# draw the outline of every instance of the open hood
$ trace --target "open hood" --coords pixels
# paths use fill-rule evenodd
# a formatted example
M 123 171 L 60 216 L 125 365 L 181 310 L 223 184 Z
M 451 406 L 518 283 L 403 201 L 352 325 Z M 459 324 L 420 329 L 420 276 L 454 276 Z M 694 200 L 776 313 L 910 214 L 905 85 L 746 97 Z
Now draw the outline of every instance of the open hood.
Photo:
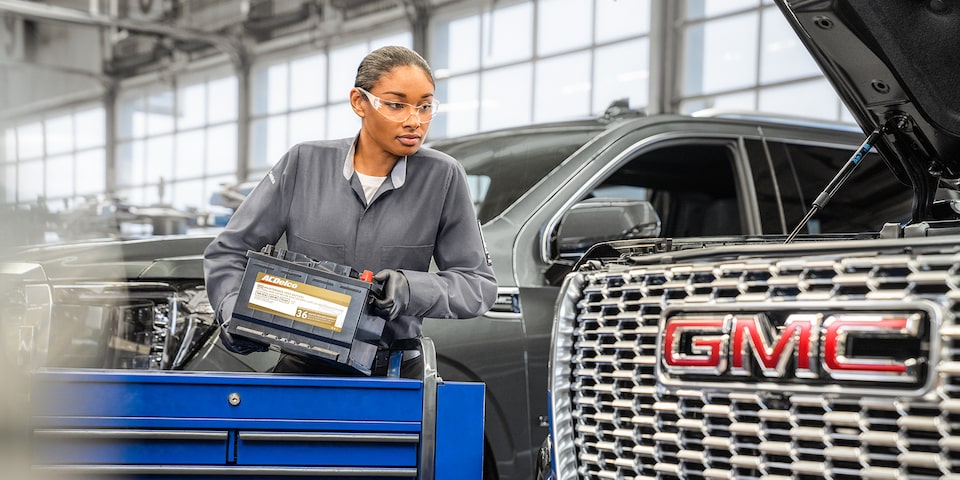
M 944 0 L 775 0 L 865 133 L 882 130 L 876 146 L 889 167 L 902 182 L 913 186 L 916 196 L 912 222 L 942 219 L 944 210 L 934 205 L 938 186 L 957 190 L 960 185 L 960 35 L 960 4 Z

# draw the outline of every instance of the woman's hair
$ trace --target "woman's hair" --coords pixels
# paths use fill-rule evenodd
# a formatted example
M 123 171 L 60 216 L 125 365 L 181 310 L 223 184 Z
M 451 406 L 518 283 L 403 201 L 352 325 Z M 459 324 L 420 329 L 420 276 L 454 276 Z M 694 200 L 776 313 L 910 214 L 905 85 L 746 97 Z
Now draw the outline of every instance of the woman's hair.
M 359 65 L 354 86 L 370 91 L 377 82 L 394 68 L 402 66 L 415 66 L 424 71 L 433 85 L 435 85 L 433 74 L 429 65 L 423 57 L 413 50 L 399 46 L 386 46 L 373 51 L 366 55 Z

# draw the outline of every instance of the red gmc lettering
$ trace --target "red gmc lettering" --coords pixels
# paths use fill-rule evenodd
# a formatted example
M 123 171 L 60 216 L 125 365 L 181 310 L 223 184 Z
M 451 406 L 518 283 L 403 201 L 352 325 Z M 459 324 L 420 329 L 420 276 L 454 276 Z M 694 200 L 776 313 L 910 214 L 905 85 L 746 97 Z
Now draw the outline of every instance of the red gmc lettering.
M 814 314 L 799 314 L 788 317 L 784 326 L 778 333 L 759 315 L 735 316 L 732 324 L 731 373 L 735 375 L 750 375 L 749 351 L 753 351 L 753 356 L 758 362 L 763 375 L 769 377 L 782 377 L 787 364 L 792 357 L 796 359 L 795 367 L 797 376 L 811 378 L 816 375 L 810 370 L 814 360 L 811 356 L 815 332 L 819 322 L 819 316 Z
M 775 326 L 764 313 L 721 315 L 704 314 L 676 315 L 667 319 L 663 332 L 662 359 L 666 372 L 673 375 L 758 376 L 769 378 L 827 378 L 891 382 L 912 382 L 917 381 L 919 358 L 901 359 L 859 356 L 852 350 L 853 339 L 868 343 L 872 339 L 916 339 L 920 333 L 921 314 L 836 313 L 825 318 L 823 314 L 799 313 L 789 315 L 780 327 Z
M 908 374 L 908 365 L 904 362 L 879 359 L 860 360 L 848 358 L 846 354 L 848 340 L 854 336 L 887 336 L 894 335 L 908 337 L 918 335 L 919 322 L 912 318 L 903 317 L 861 316 L 855 317 L 842 316 L 829 318 L 825 323 L 824 347 L 824 365 L 834 378 L 845 378 L 844 372 L 869 373 L 882 376 L 896 376 Z
M 722 336 L 724 324 L 724 317 L 695 317 L 697 318 L 680 319 L 669 323 L 666 327 L 664 333 L 664 345 L 670 346 L 664 351 L 667 364 L 689 369 L 706 369 L 706 373 L 719 372 L 725 365 L 725 360 L 722 356 L 725 340 Z M 692 331 L 698 335 L 691 339 L 690 353 L 682 353 L 680 344 L 684 335 Z

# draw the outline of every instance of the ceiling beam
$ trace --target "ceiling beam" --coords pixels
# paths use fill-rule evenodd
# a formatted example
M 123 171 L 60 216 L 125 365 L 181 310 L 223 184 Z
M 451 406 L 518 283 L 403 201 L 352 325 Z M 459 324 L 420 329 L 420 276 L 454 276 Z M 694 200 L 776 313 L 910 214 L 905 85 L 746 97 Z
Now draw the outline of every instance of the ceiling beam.
M 108 28 L 155 35 L 183 41 L 206 43 L 228 56 L 237 66 L 247 60 L 242 42 L 229 36 L 214 34 L 198 30 L 159 23 L 120 18 L 52 5 L 22 0 L 0 0 L 0 12 L 7 12 L 28 19 L 39 21 L 52 21 L 101 28 Z

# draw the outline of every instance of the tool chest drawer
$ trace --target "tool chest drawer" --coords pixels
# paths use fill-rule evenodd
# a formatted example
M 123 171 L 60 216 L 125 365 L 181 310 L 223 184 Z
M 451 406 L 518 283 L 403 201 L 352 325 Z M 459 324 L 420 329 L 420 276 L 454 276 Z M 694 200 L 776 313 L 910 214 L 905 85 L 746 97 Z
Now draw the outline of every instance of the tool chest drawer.
M 167 429 L 97 428 L 62 429 L 34 429 L 34 462 L 41 464 L 160 464 L 169 463 L 175 459 L 182 464 L 222 464 L 226 457 L 229 435 L 227 431 L 204 431 Z
M 39 474 L 55 473 L 62 478 L 187 479 L 238 477 L 246 480 L 289 477 L 378 479 L 385 478 L 480 478 L 483 446 L 483 384 L 372 377 L 336 377 L 208 372 L 89 370 L 47 370 L 31 372 L 32 465 Z
M 47 370 L 32 374 L 33 438 L 33 462 L 36 466 L 104 474 L 108 466 L 116 467 L 110 471 L 158 474 L 173 465 L 194 472 L 199 467 L 233 468 L 230 472 L 244 472 L 243 467 L 272 471 L 277 467 L 317 467 L 361 469 L 372 468 L 371 472 L 403 476 L 416 473 L 422 424 L 422 382 L 416 380 L 350 377 L 286 376 L 251 374 Z
M 79 424 L 95 420 L 108 424 L 119 419 L 135 419 L 139 422 L 170 427 L 181 424 L 195 426 L 224 421 L 239 422 L 235 425 L 259 425 L 265 422 L 278 422 L 291 425 L 301 422 L 307 424 L 349 422 L 419 423 L 422 418 L 422 381 L 393 378 L 303 376 L 289 375 L 157 371 L 153 372 L 136 372 L 117 370 L 50 370 L 37 371 L 31 375 L 31 399 L 36 415 Z
M 403 433 L 341 432 L 337 433 L 323 432 L 248 432 L 239 432 L 238 439 L 236 464 L 241 465 L 260 465 L 264 464 L 287 465 L 308 465 L 327 466 L 350 465 L 373 467 L 395 466 L 416 467 L 419 441 L 420 436 L 417 432 Z

